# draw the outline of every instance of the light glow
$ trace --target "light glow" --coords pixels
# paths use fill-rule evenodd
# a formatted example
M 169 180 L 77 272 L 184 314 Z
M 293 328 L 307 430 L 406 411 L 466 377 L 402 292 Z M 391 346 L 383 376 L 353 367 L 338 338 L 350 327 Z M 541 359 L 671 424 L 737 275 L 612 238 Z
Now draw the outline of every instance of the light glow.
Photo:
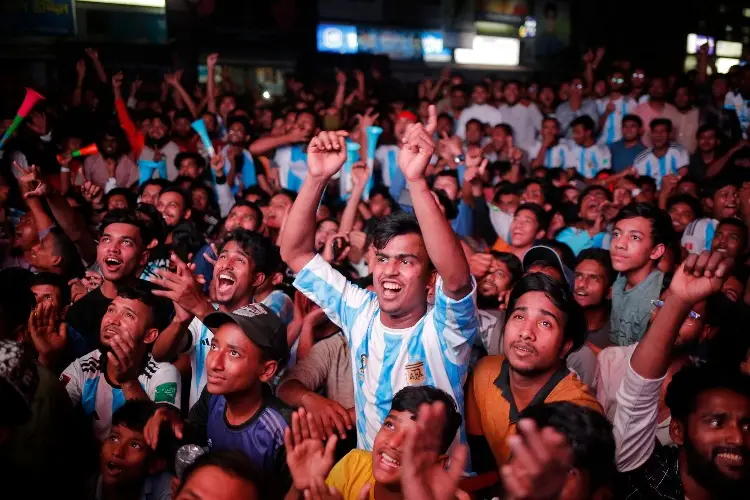
M 520 40 L 516 38 L 496 37 L 476 35 L 473 40 L 471 49 L 461 48 L 456 48 L 454 52 L 454 57 L 457 64 L 468 65 L 499 66 L 518 66 L 520 58 Z
M 161 8 L 165 8 L 166 0 L 76 0 L 80 3 L 95 3 L 116 5 L 131 6 L 144 7 Z

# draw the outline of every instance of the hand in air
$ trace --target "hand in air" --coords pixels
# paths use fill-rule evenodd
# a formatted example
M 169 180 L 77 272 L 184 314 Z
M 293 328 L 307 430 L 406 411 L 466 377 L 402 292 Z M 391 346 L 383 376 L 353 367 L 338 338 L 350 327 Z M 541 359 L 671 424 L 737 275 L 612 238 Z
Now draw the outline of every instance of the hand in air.
M 321 179 L 328 179 L 338 172 L 346 161 L 347 153 L 345 138 L 348 134 L 346 131 L 323 131 L 311 140 L 307 150 L 308 176 Z
M 402 146 L 398 158 L 398 164 L 408 182 L 414 182 L 424 179 L 426 169 L 434 153 L 436 148 L 433 137 L 437 124 L 437 117 L 435 105 L 430 105 L 429 110 L 428 121 L 426 126 L 420 123 L 409 125 L 404 136 Z

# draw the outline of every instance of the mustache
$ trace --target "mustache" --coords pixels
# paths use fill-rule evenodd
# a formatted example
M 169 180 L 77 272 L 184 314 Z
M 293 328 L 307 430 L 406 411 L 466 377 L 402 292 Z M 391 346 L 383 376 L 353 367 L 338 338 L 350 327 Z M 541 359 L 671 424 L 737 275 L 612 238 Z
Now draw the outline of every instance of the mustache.
M 524 348 L 525 349 L 532 351 L 533 353 L 537 353 L 537 351 L 533 346 L 528 343 L 520 341 L 515 341 L 510 344 L 511 349 L 517 347 L 515 346 L 520 346 Z

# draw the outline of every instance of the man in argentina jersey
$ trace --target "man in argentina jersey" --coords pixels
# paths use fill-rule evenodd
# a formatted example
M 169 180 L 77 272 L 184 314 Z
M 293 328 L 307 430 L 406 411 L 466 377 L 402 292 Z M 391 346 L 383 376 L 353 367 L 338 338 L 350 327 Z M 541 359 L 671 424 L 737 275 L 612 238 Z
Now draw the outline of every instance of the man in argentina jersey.
M 667 119 L 653 119 L 650 126 L 653 147 L 644 151 L 635 158 L 634 166 L 640 175 L 652 177 L 656 181 L 657 189 L 661 188 L 662 179 L 667 175 L 674 174 L 686 173 L 689 157 L 687 151 L 676 143 L 670 143 L 669 139 L 672 129 L 671 121 Z
M 597 109 L 599 116 L 599 121 L 598 125 L 601 132 L 597 143 L 609 145 L 621 139 L 622 135 L 621 125 L 624 117 L 632 113 L 637 105 L 636 101 L 630 97 L 622 93 L 622 88 L 624 84 L 624 75 L 618 71 L 614 71 L 609 80 L 610 90 L 610 95 L 596 101 Z
M 555 168 L 565 168 L 570 160 L 571 156 L 570 148 L 567 142 L 561 141 L 559 137 L 560 129 L 559 123 L 555 117 L 546 117 L 542 123 L 541 140 L 537 140 L 531 147 L 528 152 L 528 157 L 533 159 L 531 164 L 532 168 L 540 167 Z
M 435 149 L 432 137 L 436 123 L 435 106 L 431 106 L 427 128 L 418 123 L 409 129 L 399 157 L 399 165 L 410 187 L 415 214 L 397 213 L 383 218 L 374 230 L 375 261 L 372 269 L 375 293 L 361 289 L 350 282 L 314 252 L 314 220 L 318 202 L 328 181 L 345 162 L 344 142 L 340 132 L 323 132 L 311 142 L 308 176 L 290 213 L 287 226 L 297 228 L 282 237 L 282 257 L 297 275 L 294 286 L 323 308 L 330 320 L 342 329 L 351 350 L 358 447 L 371 451 L 374 438 L 390 408 L 393 395 L 405 386 L 432 385 L 445 391 L 455 399 L 460 410 L 464 405 L 463 386 L 467 372 L 471 346 L 478 329 L 475 301 L 476 288 L 460 243 L 429 189 L 423 174 Z M 427 287 L 433 265 L 439 276 L 435 286 L 435 306 L 428 310 Z
M 593 179 L 599 171 L 611 168 L 611 154 L 609 149 L 606 145 L 596 144 L 593 137 L 595 126 L 594 120 L 588 116 L 582 116 L 573 120 L 571 125 L 574 143 L 570 145 L 570 156 L 566 167 L 574 169 L 582 176 L 588 179 Z
M 207 315 L 216 311 L 231 312 L 238 310 L 254 302 L 253 297 L 258 287 L 264 284 L 271 274 L 269 270 L 273 268 L 273 246 L 268 238 L 244 229 L 236 229 L 226 237 L 224 245 L 220 248 L 213 274 L 212 287 L 212 302 L 208 301 L 190 273 L 182 275 L 163 271 L 155 281 L 168 290 L 157 292 L 174 301 L 178 314 L 168 328 L 163 331 L 155 343 L 153 353 L 156 360 L 169 360 L 181 353 L 189 353 L 191 362 L 192 373 L 189 403 L 192 408 L 206 384 L 206 373 L 205 364 L 213 333 L 202 321 Z M 274 302 L 282 304 L 275 295 L 269 294 L 264 301 L 271 309 Z M 185 266 L 179 262 L 178 267 Z M 183 292 L 186 288 L 191 292 Z
M 235 196 L 240 190 L 253 186 L 259 185 L 265 190 L 270 191 L 270 185 L 265 177 L 265 173 L 261 165 L 256 166 L 252 155 L 246 148 L 250 135 L 250 122 L 245 116 L 233 116 L 228 121 L 227 145 L 221 149 L 220 154 L 224 161 L 223 170 L 225 176 L 229 177 L 230 172 L 235 171 L 233 186 L 229 186 Z
M 279 182 L 282 188 L 297 192 L 300 188 L 307 174 L 307 158 L 306 145 L 303 143 L 295 143 L 290 145 L 278 148 L 274 158 L 274 163 L 278 166 Z M 296 126 L 297 128 L 304 131 L 305 136 L 309 137 L 311 133 L 317 129 L 315 116 L 311 113 L 307 111 L 302 111 L 297 115 Z
M 95 437 L 102 442 L 110 432 L 112 414 L 125 404 L 126 400 L 148 400 L 171 405 L 179 409 L 181 398 L 181 378 L 179 372 L 171 363 L 157 363 L 148 351 L 163 327 L 155 322 L 156 298 L 146 289 L 135 287 L 119 289 L 118 295 L 109 306 L 102 320 L 100 334 L 102 347 L 72 362 L 63 372 L 60 379 L 75 407 L 79 405 L 92 420 Z
M 711 250 L 716 229 L 721 219 L 736 217 L 740 208 L 739 195 L 739 186 L 735 184 L 733 180 L 725 177 L 720 177 L 711 184 L 705 187 L 706 194 L 711 196 L 713 208 L 707 216 L 694 220 L 686 226 L 681 239 L 681 245 L 690 253 L 700 254 L 701 252 Z
M 728 92 L 725 98 L 725 108 L 735 110 L 740 123 L 743 138 L 748 140 L 748 126 L 750 126 L 750 66 L 746 65 L 740 68 L 738 82 L 739 80 L 739 88 L 732 92 Z

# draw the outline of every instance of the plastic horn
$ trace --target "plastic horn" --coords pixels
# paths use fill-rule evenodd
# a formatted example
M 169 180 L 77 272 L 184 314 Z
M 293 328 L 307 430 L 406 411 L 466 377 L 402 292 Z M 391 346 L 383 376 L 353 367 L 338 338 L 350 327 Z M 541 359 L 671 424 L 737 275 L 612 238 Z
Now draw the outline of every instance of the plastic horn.
M 154 170 L 159 173 L 160 178 L 167 179 L 166 170 L 166 161 L 164 160 L 158 162 L 147 160 L 138 160 L 139 174 L 139 185 L 141 185 L 153 177 Z
M 6 141 L 15 131 L 38 101 L 45 99 L 46 98 L 32 89 L 26 88 L 26 95 L 12 123 L 8 128 L 3 136 L 0 140 L 0 148 L 1 150 Z
M 367 140 L 367 155 L 366 159 L 368 168 L 372 172 L 374 167 L 375 153 L 377 146 L 377 142 L 380 135 L 382 134 L 383 130 L 381 127 L 375 126 L 370 126 L 366 128 Z
M 215 156 L 215 151 L 207 130 L 204 123 L 202 119 L 198 119 L 191 124 L 191 126 L 198 134 L 201 140 L 210 156 Z
M 90 144 L 90 145 L 72 152 L 73 153 L 67 154 L 58 154 L 57 159 L 58 163 L 62 163 L 64 159 L 73 158 L 77 158 L 77 157 L 93 155 L 98 153 L 98 148 L 96 144 Z
M 348 198 L 353 186 L 351 174 L 353 164 L 359 160 L 360 156 L 359 152 L 360 148 L 360 144 L 353 142 L 346 142 L 347 151 L 347 155 L 345 163 L 342 168 L 339 180 L 339 189 L 341 198 L 344 199 Z

